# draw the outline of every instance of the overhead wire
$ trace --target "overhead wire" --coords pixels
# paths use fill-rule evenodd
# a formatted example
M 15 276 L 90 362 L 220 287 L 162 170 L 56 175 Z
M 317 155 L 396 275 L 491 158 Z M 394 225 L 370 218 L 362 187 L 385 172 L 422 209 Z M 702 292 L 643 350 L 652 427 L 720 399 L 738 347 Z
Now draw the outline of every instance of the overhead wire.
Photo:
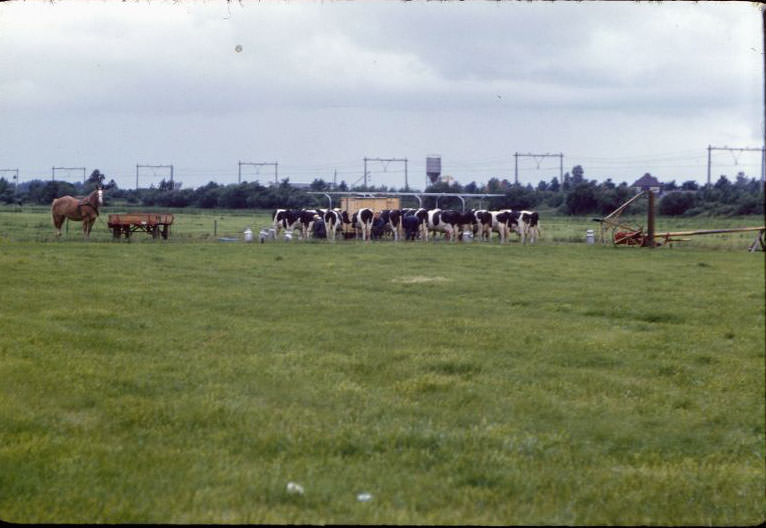
M 563 153 L 567 162 L 578 164 L 591 173 L 595 171 L 637 170 L 654 171 L 681 169 L 698 169 L 703 172 L 707 164 L 707 153 L 696 149 L 646 154 L 639 154 L 620 156 L 595 156 Z M 514 164 L 513 153 L 505 156 L 493 156 L 484 158 L 458 159 L 446 158 L 448 172 L 459 178 L 460 174 L 512 179 L 515 169 L 527 179 L 532 174 L 548 175 L 563 170 L 558 161 L 542 162 L 519 159 Z M 293 181 L 320 179 L 327 181 L 334 178 L 340 181 L 356 180 L 363 172 L 362 159 L 356 160 L 347 159 L 306 164 L 278 163 L 278 178 Z M 244 179 L 249 180 L 254 177 L 259 180 L 270 181 L 273 175 L 268 168 L 257 170 L 243 165 L 239 173 L 235 165 L 231 168 L 176 167 L 174 179 L 181 181 L 186 177 L 197 181 L 201 175 L 208 181 L 236 182 L 238 174 Z M 712 165 L 718 169 L 735 167 L 743 171 L 752 170 L 759 172 L 760 162 L 760 152 L 755 152 L 759 160 L 753 156 L 746 160 L 743 152 L 733 159 L 720 156 L 713 158 Z M 373 164 L 367 167 L 369 178 L 378 179 L 381 175 L 400 176 L 404 171 L 403 166 L 377 167 Z M 106 175 L 107 179 L 124 182 L 134 182 L 135 172 L 117 171 Z M 159 181 L 168 174 L 148 173 L 144 170 L 140 179 Z M 410 174 L 419 173 L 423 163 L 411 159 Z

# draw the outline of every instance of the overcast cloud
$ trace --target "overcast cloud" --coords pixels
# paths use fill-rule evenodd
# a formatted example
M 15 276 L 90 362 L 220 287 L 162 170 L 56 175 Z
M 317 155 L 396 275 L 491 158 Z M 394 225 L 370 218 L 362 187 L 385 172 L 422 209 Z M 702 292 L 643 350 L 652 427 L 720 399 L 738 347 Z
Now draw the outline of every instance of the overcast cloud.
M 760 147 L 763 141 L 763 43 L 760 8 L 752 3 L 502 2 L 359 1 L 355 2 L 94 1 L 10 2 L 0 3 L 0 168 L 19 168 L 21 181 L 50 177 L 52 166 L 97 168 L 124 188 L 135 186 L 136 164 L 174 164 L 175 179 L 193 188 L 211 181 L 236 183 L 238 161 L 279 162 L 279 177 L 306 183 L 316 178 L 360 181 L 365 157 L 408 158 L 409 184 L 423 188 L 426 155 L 441 154 L 443 172 L 463 183 L 513 177 L 515 153 L 564 153 L 564 171 L 579 163 L 589 178 L 632 182 L 647 171 L 665 181 L 706 180 L 707 145 Z M 759 176 L 760 153 L 733 156 L 721 151 L 714 155 L 714 178 L 719 174 Z M 558 160 L 521 158 L 519 178 L 523 184 L 559 175 Z M 405 181 L 402 165 L 369 164 L 371 183 L 402 187 Z M 246 169 L 244 180 L 270 180 L 271 171 Z M 166 173 L 142 170 L 141 184 L 157 183 Z M 62 179 L 75 180 L 80 174 L 56 173 Z

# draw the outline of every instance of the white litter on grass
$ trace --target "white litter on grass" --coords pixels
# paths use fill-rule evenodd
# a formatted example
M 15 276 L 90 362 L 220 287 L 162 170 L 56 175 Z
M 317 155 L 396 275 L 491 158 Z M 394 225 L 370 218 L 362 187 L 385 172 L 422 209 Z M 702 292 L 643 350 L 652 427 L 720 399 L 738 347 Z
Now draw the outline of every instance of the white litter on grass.
M 357 496 L 357 500 L 360 502 L 369 502 L 373 497 L 370 493 L 364 492 L 363 493 L 359 493 Z
M 288 494 L 299 495 L 303 495 L 304 493 L 304 489 L 301 485 L 294 482 L 288 482 L 286 487 L 286 491 Z
M 439 276 L 413 276 L 409 277 L 393 278 L 391 282 L 405 284 L 411 284 L 431 282 L 447 282 L 451 280 L 445 277 Z

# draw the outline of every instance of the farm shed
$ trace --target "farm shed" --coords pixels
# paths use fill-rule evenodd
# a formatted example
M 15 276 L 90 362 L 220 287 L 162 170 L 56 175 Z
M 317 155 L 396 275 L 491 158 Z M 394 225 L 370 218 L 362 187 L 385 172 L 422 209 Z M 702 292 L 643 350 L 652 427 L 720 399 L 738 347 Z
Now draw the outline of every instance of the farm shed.
M 400 209 L 400 199 L 397 197 L 353 197 L 347 196 L 342 198 L 341 199 L 341 209 L 347 211 L 350 215 L 362 208 L 367 208 L 371 209 L 375 212 L 379 212 L 386 209 Z
M 353 213 L 363 208 L 369 208 L 375 212 L 379 212 L 386 209 L 400 209 L 400 198 L 396 197 L 361 197 L 345 196 L 341 198 L 341 209 L 347 211 L 350 218 Z M 344 224 L 342 228 L 344 236 L 354 233 L 354 229 L 348 224 Z

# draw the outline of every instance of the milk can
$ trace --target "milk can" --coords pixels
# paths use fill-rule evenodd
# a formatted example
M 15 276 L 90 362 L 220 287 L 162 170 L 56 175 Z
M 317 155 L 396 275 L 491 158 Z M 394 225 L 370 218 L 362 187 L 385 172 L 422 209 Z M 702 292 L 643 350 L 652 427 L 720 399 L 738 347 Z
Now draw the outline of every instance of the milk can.
M 248 227 L 244 232 L 244 241 L 247 242 L 252 242 L 253 238 L 253 234 L 252 230 Z
M 588 244 L 594 244 L 595 237 L 594 236 L 594 230 L 592 229 L 588 229 L 585 236 L 587 245 Z

